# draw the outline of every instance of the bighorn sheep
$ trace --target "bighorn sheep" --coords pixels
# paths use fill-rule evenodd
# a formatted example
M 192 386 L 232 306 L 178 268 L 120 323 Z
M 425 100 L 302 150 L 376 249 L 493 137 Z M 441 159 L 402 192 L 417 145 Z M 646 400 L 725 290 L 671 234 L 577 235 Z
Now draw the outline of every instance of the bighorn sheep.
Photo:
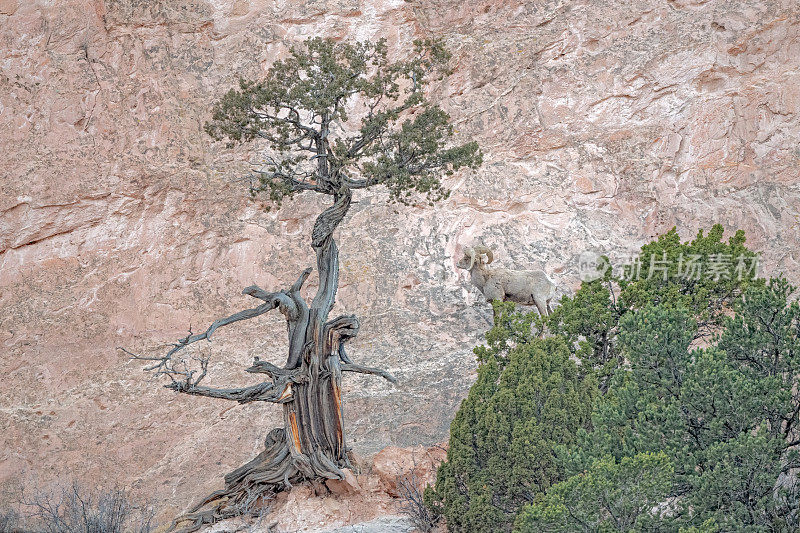
M 455 266 L 469 271 L 472 283 L 477 286 L 488 301 L 497 300 L 514 302 L 525 305 L 535 305 L 542 316 L 551 314 L 550 301 L 555 295 L 555 284 L 549 278 L 543 270 L 512 270 L 498 267 L 488 268 L 487 265 L 493 261 L 493 254 L 490 249 L 482 245 L 464 248 L 464 256 L 457 262 Z M 484 254 L 488 258 L 485 264 L 481 258 Z

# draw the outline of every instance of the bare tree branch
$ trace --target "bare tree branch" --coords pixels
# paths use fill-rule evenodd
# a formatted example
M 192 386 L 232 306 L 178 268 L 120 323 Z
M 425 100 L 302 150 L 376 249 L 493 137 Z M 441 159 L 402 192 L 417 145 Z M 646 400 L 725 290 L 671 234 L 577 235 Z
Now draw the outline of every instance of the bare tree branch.
M 152 365 L 145 367 L 144 371 L 154 371 L 156 376 L 167 375 L 172 382 L 165 387 L 184 393 L 231 399 L 251 401 L 258 399 L 266 401 L 274 401 L 270 398 L 253 396 L 254 392 L 253 388 L 239 389 L 214 389 L 198 386 L 207 373 L 208 358 L 197 358 L 200 364 L 200 371 L 190 369 L 185 360 L 174 360 L 173 356 L 188 345 L 203 340 L 210 340 L 214 332 L 220 327 L 239 321 L 255 317 L 277 308 L 284 314 L 291 328 L 298 320 L 301 315 L 307 314 L 307 306 L 298 293 L 312 271 L 310 267 L 304 270 L 289 289 L 270 293 L 254 285 L 243 290 L 243 294 L 252 296 L 266 302 L 255 308 L 244 310 L 213 322 L 205 332 L 193 335 L 190 328 L 189 335 L 175 342 L 166 355 L 157 357 L 139 355 L 120 347 L 118 348 L 135 360 L 152 361 Z M 267 389 L 262 388 L 259 393 L 264 393 Z
M 363 366 L 350 363 L 343 363 L 341 366 L 342 371 L 352 372 L 375 375 L 382 377 L 393 384 L 397 384 L 397 379 L 391 374 L 383 370 L 376 368 Z
M 264 382 L 248 387 L 223 389 L 199 386 L 194 385 L 183 382 L 175 382 L 165 385 L 165 387 L 175 391 L 187 394 L 236 401 L 241 404 L 257 401 L 263 401 L 277 403 L 282 403 L 291 399 L 291 390 L 289 390 L 289 395 L 284 394 L 290 382 L 282 383 L 283 387 L 276 388 L 276 384 L 269 382 Z
M 255 357 L 252 367 L 248 367 L 245 371 L 251 373 L 261 373 L 266 374 L 275 379 L 277 379 L 294 374 L 294 370 L 289 370 L 278 367 L 275 365 L 266 361 L 261 360 L 257 357 Z
M 281 301 L 277 298 L 255 308 L 244 310 L 224 318 L 219 319 L 212 323 L 204 333 L 191 335 L 179 340 L 167 354 L 165 357 L 169 358 L 176 353 L 190 344 L 202 340 L 209 340 L 214 332 L 220 327 L 239 321 L 255 317 L 275 309 Z M 293 307 L 295 305 L 292 301 L 288 300 Z

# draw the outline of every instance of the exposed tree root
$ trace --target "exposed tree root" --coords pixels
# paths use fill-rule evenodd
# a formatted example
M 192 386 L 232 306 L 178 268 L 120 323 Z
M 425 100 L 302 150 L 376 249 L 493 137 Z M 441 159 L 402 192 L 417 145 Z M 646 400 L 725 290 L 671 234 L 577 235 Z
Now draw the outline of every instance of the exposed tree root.
M 183 533 L 188 533 L 196 531 L 205 525 L 209 525 L 221 520 L 252 513 L 269 500 L 280 490 L 291 488 L 292 484 L 302 481 L 302 474 L 294 465 L 285 437 L 284 430 L 279 427 L 270 432 L 265 442 L 265 450 L 248 463 L 238 468 L 225 476 L 225 488 L 211 494 L 185 514 L 176 518 L 168 530 Z

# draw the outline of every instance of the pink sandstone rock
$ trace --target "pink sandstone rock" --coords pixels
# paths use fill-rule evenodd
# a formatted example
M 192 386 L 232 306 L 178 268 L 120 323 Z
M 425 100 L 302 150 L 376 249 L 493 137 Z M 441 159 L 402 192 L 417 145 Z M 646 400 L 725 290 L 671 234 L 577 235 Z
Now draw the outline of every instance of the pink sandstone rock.
M 675 225 L 685 239 L 715 222 L 745 230 L 767 273 L 783 272 L 797 284 L 800 242 L 799 124 L 800 98 L 800 5 L 794 0 L 492 2 L 485 0 L 315 0 L 207 0 L 0 0 L 0 391 L 0 484 L 35 476 L 44 483 L 73 477 L 93 485 L 119 483 L 161 503 L 165 518 L 222 485 L 222 475 L 255 456 L 268 430 L 280 424 L 280 409 L 259 405 L 233 406 L 208 399 L 179 397 L 151 382 L 117 347 L 148 354 L 219 317 L 251 305 L 240 289 L 254 282 L 267 289 L 284 287 L 314 261 L 308 245 L 311 224 L 324 202 L 300 198 L 268 213 L 246 198 L 239 179 L 256 153 L 249 147 L 228 148 L 212 142 L 202 130 L 211 103 L 242 77 L 258 77 L 294 43 L 313 35 L 352 39 L 387 38 L 393 57 L 400 57 L 417 36 L 440 35 L 453 51 L 454 75 L 431 94 L 452 115 L 460 137 L 478 140 L 486 154 L 483 168 L 446 179 L 453 195 L 436 208 L 387 206 L 382 191 L 360 194 L 340 232 L 342 275 L 336 313 L 357 313 L 363 325 L 349 355 L 363 364 L 387 368 L 400 379 L 396 388 L 370 376 L 348 377 L 343 393 L 350 445 L 367 458 L 386 446 L 431 445 L 446 439 L 450 420 L 474 377 L 474 347 L 491 321 L 491 310 L 454 264 L 456 247 L 480 241 L 492 247 L 500 266 L 547 269 L 564 293 L 578 286 L 578 257 L 586 248 L 622 255 Z M 248 385 L 258 379 L 241 371 L 257 355 L 280 364 L 286 347 L 281 318 L 267 316 L 217 333 L 214 343 L 197 348 L 211 357 L 209 385 Z
M 355 475 L 350 469 L 345 469 L 343 470 L 345 477 L 341 480 L 330 479 L 325 481 L 326 486 L 330 492 L 336 495 L 345 495 L 359 493 L 362 489 Z
M 383 489 L 394 498 L 401 495 L 398 489 L 398 484 L 400 480 L 415 484 L 417 489 L 421 491 L 427 486 L 435 483 L 437 466 L 446 458 L 446 448 L 442 446 L 428 447 L 419 446 L 410 448 L 402 448 L 391 446 L 382 450 L 375 455 L 371 473 L 379 478 Z

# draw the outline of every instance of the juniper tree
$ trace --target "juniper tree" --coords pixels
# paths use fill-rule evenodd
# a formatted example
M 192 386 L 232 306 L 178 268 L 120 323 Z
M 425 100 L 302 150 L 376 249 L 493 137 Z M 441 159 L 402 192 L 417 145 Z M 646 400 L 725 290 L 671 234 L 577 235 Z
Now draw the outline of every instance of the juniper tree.
M 629 365 L 616 373 L 606 394 L 597 398 L 593 409 L 591 431 L 579 430 L 572 442 L 556 448 L 558 460 L 568 477 L 519 514 L 516 530 L 576 532 L 589 530 L 612 531 L 725 531 L 796 531 L 799 526 L 797 472 L 800 467 L 800 391 L 800 305 L 791 299 L 795 289 L 780 277 L 766 283 L 753 283 L 731 304 L 712 345 L 701 348 L 691 346 L 699 325 L 695 314 L 680 303 L 651 305 L 626 315 L 620 324 L 619 345 Z M 640 462 L 663 454 L 664 464 Z
M 564 297 L 544 325 L 550 333 L 564 335 L 575 356 L 585 365 L 595 369 L 603 392 L 607 389 L 610 377 L 624 361 L 618 342 L 619 325 L 625 315 L 649 305 L 682 306 L 697 319 L 697 327 L 693 333 L 694 338 L 708 337 L 722 325 L 725 310 L 749 285 L 761 283 L 757 277 L 758 255 L 746 247 L 744 231 L 739 230 L 725 242 L 723 238 L 724 228 L 716 223 L 707 233 L 701 229 L 693 241 L 681 242 L 676 227 L 641 247 L 640 253 L 632 263 L 617 271 L 609 268 L 603 278 L 583 283 L 574 296 Z
M 533 504 L 524 508 L 520 513 L 516 524 L 515 533 L 575 533 L 587 531 L 608 532 L 657 531 L 652 510 L 657 509 L 671 485 L 672 466 L 668 457 L 664 452 L 653 453 L 641 453 L 631 457 L 625 457 L 618 461 L 609 456 L 599 458 L 585 471 L 551 487 L 547 492 L 538 494 Z
M 575 350 L 583 365 L 596 367 L 603 376 L 610 374 L 596 364 L 600 335 L 588 335 L 613 329 L 613 350 L 623 362 L 609 375 L 607 391 L 595 397 L 590 429 L 580 428 L 572 441 L 556 447 L 557 463 L 567 477 L 542 494 L 518 516 L 516 531 L 796 531 L 800 524 L 797 474 L 800 464 L 800 307 L 795 299 L 795 289 L 784 278 L 758 279 L 750 269 L 739 278 L 735 253 L 751 260 L 755 255 L 744 247 L 744 235 L 739 231 L 726 245 L 721 242 L 722 228 L 717 226 L 707 235 L 683 245 L 670 233 L 643 247 L 642 253 L 679 260 L 681 249 L 693 248 L 694 255 L 710 258 L 717 254 L 733 255 L 720 278 L 653 277 L 625 284 L 616 301 L 598 289 L 597 281 L 582 285 L 580 302 L 597 302 L 597 305 L 574 305 L 578 300 L 565 299 L 560 321 L 567 335 L 576 330 L 584 334 L 584 348 Z M 613 302 L 613 314 L 602 302 Z M 652 462 L 658 454 L 667 460 Z
M 570 442 L 578 429 L 588 425 L 596 383 L 592 374 L 587 374 L 570 357 L 570 351 L 563 337 L 538 338 L 532 331 L 533 313 L 523 315 L 515 312 L 512 302 L 495 302 L 495 325 L 487 334 L 487 345 L 474 349 L 479 361 L 477 380 L 459 409 L 451 425 L 447 459 L 439 468 L 435 485 L 425 491 L 426 502 L 435 514 L 445 518 L 448 531 L 468 533 L 495 533 L 510 530 L 520 508 L 554 483 L 562 479 L 561 469 L 555 462 L 554 446 Z
M 517 531 L 676 531 L 681 527 L 709 528 L 715 524 L 726 531 L 765 527 L 782 532 L 798 525 L 798 491 L 790 483 L 798 468 L 800 411 L 798 303 L 788 303 L 793 290 L 783 279 L 766 284 L 755 272 L 757 255 L 746 248 L 741 230 L 724 243 L 722 226 L 716 225 L 707 233 L 700 231 L 694 240 L 682 243 L 675 229 L 642 247 L 638 265 L 619 273 L 608 270 L 603 278 L 584 283 L 574 296 L 564 298 L 548 318 L 514 311 L 511 304 L 495 303 L 495 327 L 486 334 L 486 346 L 477 347 L 478 377 L 452 423 L 447 461 L 438 470 L 436 485 L 426 493 L 430 507 L 444 516 L 451 531 L 505 531 L 515 525 Z M 689 259 L 713 270 L 687 274 Z M 673 514 L 664 518 L 652 512 L 657 507 Z
M 205 332 L 181 338 L 164 357 L 154 357 L 148 369 L 171 379 L 165 386 L 179 393 L 217 398 L 244 403 L 260 401 L 283 405 L 284 425 L 268 433 L 265 449 L 256 458 L 225 476 L 225 488 L 209 496 L 180 520 L 188 531 L 235 513 L 259 497 L 306 479 L 342 479 L 348 463 L 341 394 L 343 372 L 371 373 L 395 381 L 389 373 L 353 363 L 345 351 L 345 343 L 357 335 L 360 323 L 353 314 L 330 318 L 338 286 L 339 260 L 333 233 L 348 213 L 354 192 L 380 186 L 388 190 L 390 202 L 408 204 L 420 198 L 431 204 L 449 195 L 440 178 L 463 167 L 478 168 L 482 159 L 477 143 L 455 144 L 449 114 L 426 98 L 425 89 L 430 81 L 447 75 L 448 53 L 438 40 L 416 41 L 410 59 L 391 61 L 384 39 L 374 43 L 350 43 L 314 38 L 290 50 L 286 58 L 274 62 L 263 80 L 243 80 L 214 104 L 212 118 L 204 128 L 213 138 L 233 144 L 262 141 L 261 164 L 252 170 L 250 192 L 278 205 L 300 193 L 313 193 L 329 198 L 332 204 L 315 219 L 310 242 L 316 258 L 319 287 L 311 303 L 303 299 L 299 291 L 313 270 L 307 267 L 287 289 L 270 292 L 254 285 L 242 291 L 262 303 L 214 322 Z M 289 351 L 282 367 L 258 357 L 246 371 L 265 375 L 267 380 L 251 387 L 215 388 L 200 384 L 206 376 L 207 360 L 201 361 L 200 368 L 190 369 L 182 363 L 180 352 L 195 342 L 209 340 L 218 328 L 275 310 L 282 312 L 288 325 Z

